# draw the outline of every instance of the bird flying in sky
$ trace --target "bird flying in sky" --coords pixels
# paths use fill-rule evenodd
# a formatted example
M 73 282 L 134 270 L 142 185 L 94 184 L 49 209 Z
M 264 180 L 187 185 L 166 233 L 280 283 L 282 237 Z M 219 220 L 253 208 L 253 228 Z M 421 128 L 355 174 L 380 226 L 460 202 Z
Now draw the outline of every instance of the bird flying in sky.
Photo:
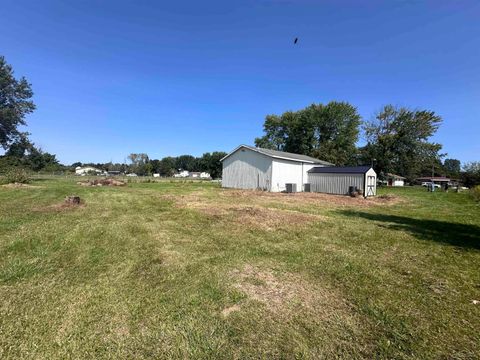
M 297 44 L 298 40 L 297 36 L 294 40 L 294 44 Z

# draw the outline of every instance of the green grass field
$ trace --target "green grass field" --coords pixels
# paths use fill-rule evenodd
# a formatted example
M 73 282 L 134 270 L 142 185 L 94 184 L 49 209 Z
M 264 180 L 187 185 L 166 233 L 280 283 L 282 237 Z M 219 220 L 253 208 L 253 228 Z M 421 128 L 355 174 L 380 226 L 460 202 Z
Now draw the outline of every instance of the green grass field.
M 195 182 L 130 183 L 125 187 L 81 187 L 72 179 L 36 179 L 24 188 L 0 187 L 0 359 L 53 358 L 204 358 L 324 358 L 467 359 L 480 358 L 480 306 L 472 303 L 480 298 L 480 207 L 464 193 L 429 193 L 420 188 L 381 189 L 379 193 L 393 196 L 367 200 L 317 194 L 273 194 L 221 189 L 218 184 Z M 78 194 L 85 202 L 79 207 L 62 206 L 64 196 Z

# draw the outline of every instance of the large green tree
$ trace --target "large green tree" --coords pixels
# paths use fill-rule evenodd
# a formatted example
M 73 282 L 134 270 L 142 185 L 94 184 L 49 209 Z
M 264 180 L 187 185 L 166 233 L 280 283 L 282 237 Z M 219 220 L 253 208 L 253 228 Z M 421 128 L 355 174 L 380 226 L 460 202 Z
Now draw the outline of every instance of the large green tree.
M 0 157 L 0 168 L 5 169 L 11 167 L 20 167 L 27 168 L 34 171 L 38 171 L 42 170 L 53 171 L 61 170 L 62 168 L 55 155 L 42 151 L 42 149 L 38 148 L 32 143 L 29 140 L 26 133 L 21 133 L 14 142 L 9 145 L 9 147 L 4 156 Z
M 463 167 L 463 171 L 461 174 L 461 180 L 464 185 L 468 187 L 477 186 L 475 185 L 480 185 L 480 161 L 473 161 L 475 162 L 470 162 L 465 164 Z
M 197 160 L 194 156 L 190 155 L 181 155 L 175 159 L 175 164 L 176 170 L 199 171 L 198 170 L 198 166 Z
M 443 165 L 445 170 L 449 176 L 457 176 L 460 174 L 461 168 L 461 164 L 460 160 L 456 159 L 445 159 Z
M 202 157 L 198 159 L 199 170 L 203 171 L 208 172 L 213 179 L 221 178 L 222 174 L 222 164 L 219 160 L 228 154 L 224 152 L 213 152 L 211 153 L 204 153 Z
M 321 104 L 313 104 L 306 108 L 295 112 L 291 111 L 286 112 L 281 115 L 268 115 L 265 120 L 264 127 L 264 136 L 255 139 L 255 146 L 313 156 L 338 165 L 346 165 L 354 162 L 361 118 L 354 106 L 345 102 L 331 102 L 325 105 Z
M 149 158 L 147 154 L 143 153 L 131 153 L 128 157 L 131 163 L 130 167 L 130 171 L 138 174 L 139 175 L 149 175 L 151 172 L 151 166 L 149 163 Z
M 160 160 L 159 167 L 159 172 L 162 176 L 166 176 L 168 177 L 173 176 L 176 170 L 175 165 L 176 165 L 176 161 L 174 157 L 165 157 Z
M 22 135 L 18 128 L 20 125 L 26 125 L 25 116 L 34 111 L 35 106 L 31 99 L 33 95 L 30 85 L 24 77 L 17 79 L 14 76 L 13 68 L 6 62 L 4 57 L 0 55 L 0 146 L 6 149 L 14 142 L 18 140 Z
M 372 121 L 363 124 L 368 144 L 362 150 L 362 161 L 369 163 L 374 160 L 377 172 L 389 172 L 405 176 L 411 180 L 420 175 L 425 175 L 443 167 L 440 160 L 444 155 L 440 153 L 442 146 L 437 143 L 428 141 L 434 135 L 441 123 L 441 118 L 432 111 L 422 110 L 413 110 L 403 107 L 396 107 L 392 105 L 385 105 Z

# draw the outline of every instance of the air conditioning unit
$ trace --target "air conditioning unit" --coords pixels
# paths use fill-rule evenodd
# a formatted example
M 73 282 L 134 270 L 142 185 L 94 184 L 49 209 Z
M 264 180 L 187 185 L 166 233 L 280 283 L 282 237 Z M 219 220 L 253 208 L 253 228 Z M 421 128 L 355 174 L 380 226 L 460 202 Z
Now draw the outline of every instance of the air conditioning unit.
M 305 183 L 304 186 L 304 192 L 311 192 L 311 184 L 309 183 Z
M 286 192 L 288 193 L 292 193 L 297 192 L 297 184 L 295 183 L 286 183 Z

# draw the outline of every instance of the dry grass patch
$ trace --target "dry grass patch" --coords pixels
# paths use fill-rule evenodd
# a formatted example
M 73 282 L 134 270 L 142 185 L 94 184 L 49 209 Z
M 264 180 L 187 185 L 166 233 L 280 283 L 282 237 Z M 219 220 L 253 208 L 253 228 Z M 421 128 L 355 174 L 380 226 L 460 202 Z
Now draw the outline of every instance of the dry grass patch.
M 346 206 L 357 206 L 362 207 L 378 205 L 395 204 L 402 201 L 400 197 L 392 195 L 386 196 L 380 196 L 367 198 L 359 197 L 352 197 L 344 195 L 336 195 L 320 193 L 309 193 L 303 192 L 288 194 L 290 193 L 279 193 L 259 191 L 249 190 L 224 190 L 220 192 L 218 196 L 229 199 L 228 201 L 233 198 L 237 201 L 251 201 L 266 202 L 277 201 L 282 203 L 291 204 L 325 205 Z
M 226 221 L 231 225 L 236 225 L 248 228 L 256 228 L 268 231 L 283 227 L 287 227 L 300 226 L 325 219 L 323 216 L 308 214 L 297 211 L 272 208 L 267 208 L 259 206 L 233 205 L 222 204 L 214 205 L 190 203 L 185 207 L 197 210 L 220 221 Z
M 41 188 L 41 186 L 37 186 L 28 184 L 15 182 L 16 183 L 10 183 L 2 185 L 0 186 L 4 188 L 15 189 L 22 188 L 22 189 Z
M 85 203 L 75 204 L 64 202 L 45 206 L 41 207 L 37 207 L 33 208 L 33 211 L 38 212 L 61 212 L 68 211 L 85 208 Z
M 227 317 L 232 313 L 238 311 L 242 310 L 241 309 L 240 305 L 236 304 L 232 306 L 230 306 L 222 310 L 222 312 L 221 312 L 223 317 Z
M 321 281 L 311 282 L 304 275 L 275 271 L 246 264 L 242 269 L 231 271 L 231 277 L 235 288 L 242 292 L 251 300 L 261 302 L 267 311 L 266 316 L 281 322 L 296 323 L 297 321 L 314 324 L 318 332 L 315 336 L 324 337 L 337 336 L 337 340 L 342 339 L 338 344 L 341 348 L 348 349 L 356 348 L 367 354 L 372 352 L 369 337 L 372 333 L 371 324 L 354 307 L 340 291 Z M 226 316 L 235 311 L 239 311 L 243 308 L 247 309 L 248 302 L 241 302 L 225 309 L 221 312 Z
M 326 319 L 331 316 L 336 317 L 341 314 L 348 317 L 352 310 L 345 299 L 332 289 L 321 284 L 314 284 L 306 281 L 304 277 L 295 274 L 275 272 L 269 269 L 263 269 L 250 265 L 246 265 L 240 270 L 234 270 L 231 274 L 235 282 L 235 287 L 244 293 L 251 299 L 261 302 L 270 310 L 275 311 L 286 311 L 291 308 L 299 307 L 312 310 L 320 310 L 322 318 Z
M 118 180 L 109 178 L 106 179 L 98 179 L 81 181 L 77 182 L 78 185 L 85 186 L 126 186 L 126 182 Z
M 317 221 L 325 220 L 325 216 L 305 213 L 300 211 L 268 207 L 268 203 L 259 203 L 255 197 L 258 192 L 250 191 L 251 201 L 237 201 L 232 205 L 233 201 L 228 198 L 217 197 L 212 199 L 207 197 L 201 192 L 196 192 L 191 194 L 178 196 L 166 195 L 162 195 L 161 198 L 170 201 L 174 201 L 176 208 L 189 209 L 193 209 L 218 221 L 228 222 L 229 226 L 236 225 L 251 228 L 257 228 L 265 230 L 273 230 L 282 227 L 300 226 Z

